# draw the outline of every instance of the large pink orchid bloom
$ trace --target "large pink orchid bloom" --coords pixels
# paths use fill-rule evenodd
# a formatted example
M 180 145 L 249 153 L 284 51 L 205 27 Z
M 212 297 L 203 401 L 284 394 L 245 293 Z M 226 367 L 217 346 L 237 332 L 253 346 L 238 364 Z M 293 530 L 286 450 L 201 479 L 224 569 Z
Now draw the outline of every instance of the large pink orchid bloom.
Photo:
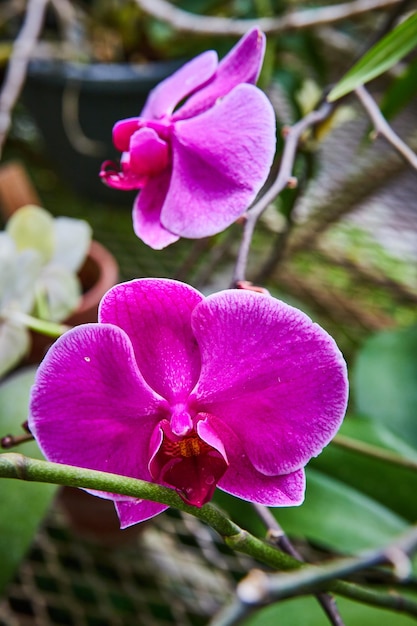
M 118 285 L 107 293 L 101 303 L 98 324 L 79 325 L 58 339 L 40 365 L 32 392 L 29 426 L 48 460 L 139 478 L 174 488 L 187 503 L 199 506 L 210 500 L 216 487 L 243 499 L 271 506 L 293 506 L 303 502 L 305 485 L 304 466 L 328 444 L 338 429 L 345 413 L 348 387 L 345 362 L 333 339 L 302 312 L 268 295 L 242 290 L 228 290 L 206 297 L 186 284 L 166 279 L 141 279 Z M 156 515 L 167 508 L 162 504 L 101 492 L 102 497 L 113 499 L 123 528 Z

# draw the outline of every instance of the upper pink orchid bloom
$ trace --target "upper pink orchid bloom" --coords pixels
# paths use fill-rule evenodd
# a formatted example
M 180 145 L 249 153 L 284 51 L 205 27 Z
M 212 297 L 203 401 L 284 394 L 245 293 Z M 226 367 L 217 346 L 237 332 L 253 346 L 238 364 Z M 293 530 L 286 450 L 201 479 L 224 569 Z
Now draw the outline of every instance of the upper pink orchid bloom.
M 254 86 L 261 68 L 265 49 L 265 36 L 257 29 L 252 29 L 219 63 L 215 51 L 208 51 L 198 56 L 160 84 L 151 92 L 140 116 L 119 121 L 113 128 L 113 140 L 116 148 L 122 152 L 120 168 L 110 162 L 104 162 L 100 174 L 102 180 L 110 186 L 123 190 L 140 189 L 133 208 L 134 233 L 153 249 L 161 249 L 182 237 L 199 238 L 215 234 L 223 230 L 241 216 L 253 201 L 266 180 L 274 157 L 276 142 L 275 117 L 272 106 L 263 92 Z
M 45 456 L 51 461 L 110 472 L 173 487 L 187 503 L 200 507 L 211 498 L 216 487 L 246 500 L 270 506 L 290 506 L 302 503 L 305 486 L 304 465 L 327 445 L 338 429 L 345 413 L 348 387 L 345 362 L 333 339 L 302 312 L 270 296 L 246 290 L 228 290 L 206 297 L 186 284 L 166 279 L 141 279 L 117 285 L 104 296 L 99 309 L 99 323 L 78 326 L 66 333 L 53 345 L 40 365 L 32 392 L 29 425 Z M 161 504 L 108 493 L 95 494 L 113 500 L 123 528 L 152 517 L 168 508 Z

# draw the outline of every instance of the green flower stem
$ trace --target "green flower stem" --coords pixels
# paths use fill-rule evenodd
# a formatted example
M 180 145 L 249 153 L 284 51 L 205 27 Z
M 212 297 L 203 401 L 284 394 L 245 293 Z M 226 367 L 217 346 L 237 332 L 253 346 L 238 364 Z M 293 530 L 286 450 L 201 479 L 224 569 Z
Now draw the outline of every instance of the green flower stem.
M 208 524 L 222 536 L 226 544 L 232 548 L 261 560 L 275 569 L 286 570 L 300 567 L 300 563 L 295 559 L 283 553 L 267 543 L 249 534 L 233 522 L 215 506 L 209 503 L 200 508 L 185 504 L 174 490 L 155 484 L 140 480 L 103 472 L 33 459 L 17 453 L 2 453 L 0 457 L 0 477 L 50 483 L 110 492 L 158 502 L 180 510 L 195 516 Z
M 244 553 L 278 570 L 301 570 L 293 575 L 292 585 L 294 589 L 306 589 L 306 578 L 313 576 L 315 580 L 308 579 L 308 589 L 327 590 L 370 605 L 387 608 L 417 616 L 417 603 L 396 593 L 376 591 L 372 589 L 334 579 L 339 575 L 344 575 L 373 564 L 391 561 L 395 561 L 394 557 L 405 556 L 415 549 L 417 541 L 417 531 L 414 526 L 412 531 L 403 535 L 387 549 L 381 550 L 362 558 L 338 561 L 332 566 L 306 566 L 292 557 L 281 552 L 276 548 L 244 531 L 215 506 L 209 503 L 200 508 L 186 505 L 174 490 L 144 481 L 113 474 L 33 459 L 17 453 L 2 453 L 0 457 L 0 477 L 95 489 L 158 502 L 190 514 L 205 522 L 221 535 L 227 545 L 236 550 Z
M 340 434 L 334 437 L 332 444 L 354 452 L 375 458 L 391 464 L 403 467 L 417 472 L 417 462 L 411 459 L 403 457 L 398 454 L 382 448 L 378 446 L 371 444 Z
M 14 311 L 12 315 L 9 316 L 9 319 L 19 323 L 30 329 L 50 337 L 56 338 L 60 336 L 70 329 L 70 326 L 40 319 L 26 314 L 19 311 Z

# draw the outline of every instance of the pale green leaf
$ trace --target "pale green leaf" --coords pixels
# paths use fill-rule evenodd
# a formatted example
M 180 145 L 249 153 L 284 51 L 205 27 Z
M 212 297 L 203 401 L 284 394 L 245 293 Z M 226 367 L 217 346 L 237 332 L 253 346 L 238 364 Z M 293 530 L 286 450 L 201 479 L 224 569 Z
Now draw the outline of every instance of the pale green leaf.
M 304 597 L 273 604 L 258 611 L 242 622 L 243 626 L 323 626 L 329 623 L 316 599 L 311 597 Z M 345 626 L 415 626 L 415 619 L 402 614 L 368 606 L 354 602 L 345 598 L 337 598 L 337 605 Z
M 0 551 L 1 557 L 0 580 L 0 592 L 11 578 L 25 554 L 56 490 L 54 485 L 22 481 L 10 479 L 0 479 L 0 500 L 1 504 L 0 527 Z M 28 418 L 28 405 L 30 389 L 33 384 L 36 368 L 29 368 L 20 371 L 9 378 L 0 385 L 0 436 L 11 434 L 17 435 L 25 433 L 20 426 Z M 18 451 L 31 457 L 42 458 L 35 441 L 21 445 Z
M 327 99 L 332 102 L 353 91 L 358 87 L 365 84 L 371 80 L 382 74 L 392 67 L 417 46 L 417 13 L 413 13 L 393 30 L 370 49 L 345 75 L 330 92 Z

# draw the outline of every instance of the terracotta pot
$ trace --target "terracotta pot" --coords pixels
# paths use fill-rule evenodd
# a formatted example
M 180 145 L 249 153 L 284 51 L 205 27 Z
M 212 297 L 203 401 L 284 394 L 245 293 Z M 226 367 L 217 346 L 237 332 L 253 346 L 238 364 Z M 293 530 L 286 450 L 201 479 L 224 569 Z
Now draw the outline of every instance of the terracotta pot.
M 61 487 L 58 492 L 56 502 L 64 514 L 72 530 L 81 537 L 89 541 L 110 547 L 116 547 L 132 542 L 147 526 L 146 522 L 121 530 L 113 502 L 90 494 L 78 488 L 66 487 Z

